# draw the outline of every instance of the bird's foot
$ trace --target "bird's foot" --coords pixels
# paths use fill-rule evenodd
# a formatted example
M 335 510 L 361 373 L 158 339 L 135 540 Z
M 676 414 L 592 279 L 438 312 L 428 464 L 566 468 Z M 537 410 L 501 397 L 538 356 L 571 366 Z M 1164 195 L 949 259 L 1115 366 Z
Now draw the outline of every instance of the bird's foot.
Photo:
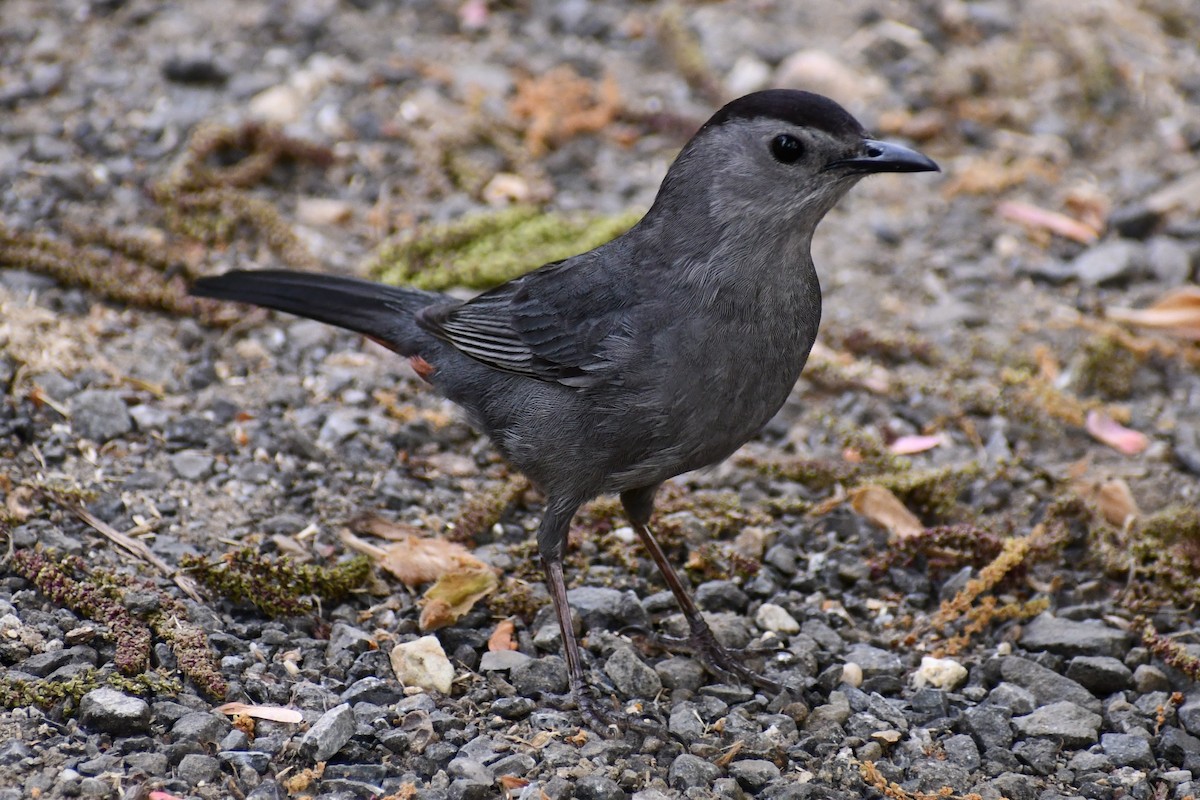
M 665 728 L 661 722 L 631 714 L 617 706 L 611 697 L 602 697 L 594 686 L 586 685 L 572 691 L 572 696 L 582 716 L 584 725 L 610 738 L 628 730 L 634 730 L 643 734 L 666 735 Z
M 777 693 L 782 691 L 782 685 L 769 679 L 746 665 L 746 658 L 769 656 L 776 651 L 770 648 L 754 647 L 734 649 L 726 648 L 717 641 L 711 629 L 706 624 L 693 627 L 689 636 L 681 638 L 659 636 L 654 640 L 667 651 L 685 653 L 696 657 L 712 675 L 726 681 L 747 683 L 761 689 Z

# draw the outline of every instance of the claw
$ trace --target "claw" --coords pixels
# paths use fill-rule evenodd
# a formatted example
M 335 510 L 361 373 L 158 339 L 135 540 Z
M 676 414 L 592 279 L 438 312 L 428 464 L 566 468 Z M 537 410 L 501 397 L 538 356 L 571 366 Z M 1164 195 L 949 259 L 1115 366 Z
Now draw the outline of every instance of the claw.
M 572 695 L 581 713 L 585 725 L 609 738 L 626 730 L 635 730 L 642 733 L 666 737 L 666 731 L 661 722 L 633 716 L 615 707 L 615 703 L 607 702 L 599 696 L 594 686 L 588 685 Z
M 782 685 L 765 677 L 743 664 L 746 657 L 764 656 L 772 654 L 774 650 L 760 647 L 732 650 L 723 646 L 717 641 L 710 628 L 704 627 L 695 627 L 687 638 L 658 636 L 655 642 L 669 651 L 686 653 L 695 656 L 712 675 L 730 682 L 744 682 L 767 691 L 778 693 L 783 689 Z

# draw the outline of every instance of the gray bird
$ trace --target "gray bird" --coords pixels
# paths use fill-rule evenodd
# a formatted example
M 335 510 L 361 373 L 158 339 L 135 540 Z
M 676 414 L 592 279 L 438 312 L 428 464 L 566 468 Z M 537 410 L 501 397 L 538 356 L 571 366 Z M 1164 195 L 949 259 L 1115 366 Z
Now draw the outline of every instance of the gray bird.
M 526 475 L 547 497 L 536 539 L 561 631 L 572 695 L 585 711 L 605 718 L 585 682 L 564 585 L 563 559 L 570 521 L 581 505 L 601 494 L 618 493 L 628 517 L 677 600 L 690 626 L 692 648 L 713 673 L 775 688 L 718 643 L 648 526 L 656 492 L 665 479 L 722 461 L 758 432 L 783 405 L 800 374 L 818 332 L 822 295 L 809 248 L 816 226 L 837 201 L 866 174 L 939 170 L 931 159 L 904 146 L 870 139 L 853 116 L 826 97 L 802 91 L 767 90 L 729 102 L 699 129 L 669 169 L 652 207 L 629 232 L 589 252 L 542 267 L 465 302 L 440 294 L 340 277 L 284 271 L 238 271 L 196 281 L 192 294 L 268 307 L 357 331 L 408 357 L 420 376 L 466 411 L 509 463 Z

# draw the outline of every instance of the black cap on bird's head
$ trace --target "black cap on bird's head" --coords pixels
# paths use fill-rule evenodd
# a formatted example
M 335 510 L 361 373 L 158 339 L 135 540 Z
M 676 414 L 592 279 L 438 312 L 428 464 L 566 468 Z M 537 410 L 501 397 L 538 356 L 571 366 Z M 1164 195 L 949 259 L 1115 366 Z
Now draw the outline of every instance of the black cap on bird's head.
M 898 144 L 871 139 L 857 119 L 836 102 L 819 94 L 800 90 L 770 89 L 749 94 L 730 102 L 715 113 L 701 129 L 699 133 L 740 120 L 765 119 L 775 120 L 794 126 L 822 131 L 838 139 L 854 141 L 857 151 L 828 162 L 823 169 L 844 171 L 849 174 L 864 174 L 878 172 L 906 172 L 939 171 L 937 164 L 919 152 Z
M 732 101 L 720 109 L 706 122 L 701 131 L 739 119 L 770 118 L 798 126 L 819 129 L 838 137 L 854 135 L 865 136 L 865 132 L 860 123 L 847 111 L 833 100 L 818 94 L 800 90 L 770 89 L 749 94 Z

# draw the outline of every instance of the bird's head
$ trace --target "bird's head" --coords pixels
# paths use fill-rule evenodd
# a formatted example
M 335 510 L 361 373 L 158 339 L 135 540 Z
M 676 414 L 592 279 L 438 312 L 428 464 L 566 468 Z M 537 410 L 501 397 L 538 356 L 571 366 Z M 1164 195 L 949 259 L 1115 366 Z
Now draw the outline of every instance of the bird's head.
M 938 171 L 935 161 L 903 145 L 871 139 L 851 114 L 829 98 L 806 91 L 775 89 L 748 94 L 722 107 L 691 139 L 669 171 L 655 204 L 664 214 L 695 217 L 695 224 L 736 225 L 747 223 L 758 231 L 785 230 L 809 235 L 823 216 L 859 179 L 871 173 Z

